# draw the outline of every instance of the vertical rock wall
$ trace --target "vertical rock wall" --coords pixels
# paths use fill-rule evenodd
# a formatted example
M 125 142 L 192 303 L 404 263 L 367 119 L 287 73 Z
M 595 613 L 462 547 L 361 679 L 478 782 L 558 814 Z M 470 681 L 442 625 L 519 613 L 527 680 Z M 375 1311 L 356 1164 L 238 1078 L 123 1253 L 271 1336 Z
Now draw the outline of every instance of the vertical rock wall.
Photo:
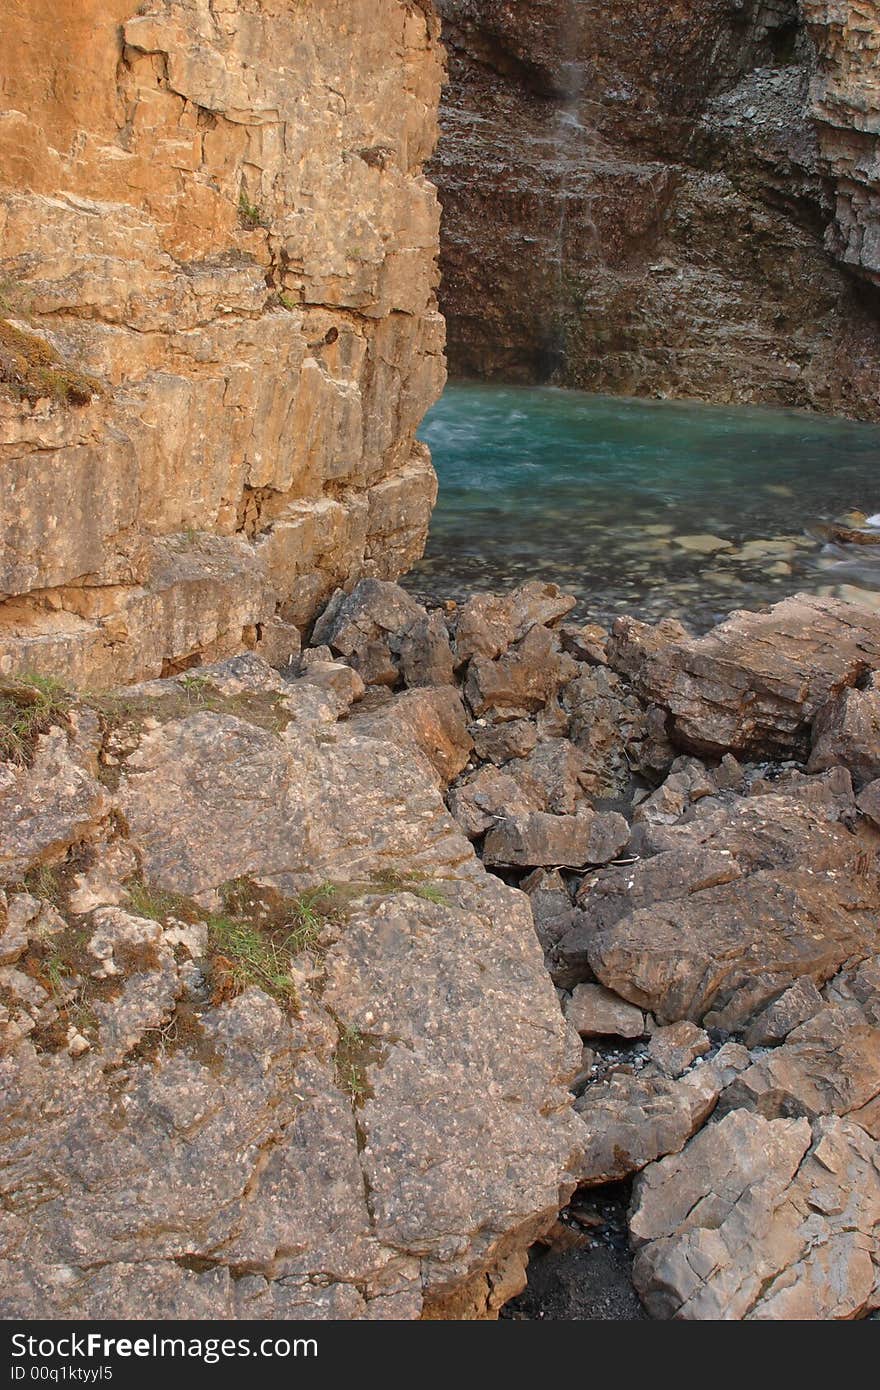
M 247 645 L 281 656 L 333 587 L 360 575 L 397 576 L 421 551 L 436 487 L 430 459 L 414 432 L 444 383 L 443 324 L 435 300 L 439 205 L 421 167 L 433 149 L 442 69 L 439 26 L 431 5 L 401 0 L 11 0 L 4 15 L 0 92 L 0 672 L 40 671 L 93 687 L 158 674 Z
M 853 268 L 875 286 L 880 286 L 880 5 L 874 0 L 799 0 L 814 43 L 815 69 L 811 89 L 811 112 L 817 124 L 821 157 L 826 173 L 832 178 L 835 198 L 834 219 L 825 238 L 829 249 L 843 264 Z
M 458 375 L 538 380 L 602 391 L 797 406 L 876 419 L 880 408 L 876 141 L 880 118 L 877 66 L 880 6 L 873 0 L 679 0 L 440 0 L 452 76 L 442 114 L 443 136 L 432 168 L 444 208 L 441 304 L 448 318 L 450 369 Z

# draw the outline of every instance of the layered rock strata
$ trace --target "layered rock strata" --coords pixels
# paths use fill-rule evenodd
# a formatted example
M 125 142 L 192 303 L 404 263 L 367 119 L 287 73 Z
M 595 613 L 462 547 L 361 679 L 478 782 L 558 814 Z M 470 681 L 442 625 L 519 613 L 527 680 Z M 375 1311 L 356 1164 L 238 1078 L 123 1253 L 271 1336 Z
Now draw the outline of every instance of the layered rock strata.
M 443 136 L 432 168 L 444 206 L 442 305 L 449 323 L 450 367 L 457 374 L 568 385 L 598 391 L 791 405 L 877 419 L 880 373 L 877 301 L 877 50 L 880 16 L 875 0 L 747 0 L 743 3 L 576 3 L 572 0 L 440 0 L 452 77 L 443 103 Z
M 207 0 L 96 0 L 60 8 L 41 0 L 6 15 L 0 155 L 0 456 L 4 496 L 0 562 L 0 672 L 39 671 L 95 689 L 174 671 L 249 646 L 276 658 L 298 649 L 297 627 L 312 617 L 335 586 L 366 574 L 396 576 L 420 553 L 437 485 L 415 430 L 444 383 L 443 326 L 434 298 L 439 206 L 421 167 L 434 146 L 442 57 L 432 7 L 395 0 L 323 0 L 305 5 L 208 4 Z

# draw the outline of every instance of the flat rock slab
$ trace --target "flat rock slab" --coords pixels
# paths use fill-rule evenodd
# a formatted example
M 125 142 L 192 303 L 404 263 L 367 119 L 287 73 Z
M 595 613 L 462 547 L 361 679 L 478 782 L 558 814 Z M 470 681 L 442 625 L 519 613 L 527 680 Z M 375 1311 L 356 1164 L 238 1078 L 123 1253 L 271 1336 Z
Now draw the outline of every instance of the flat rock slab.
M 611 664 L 631 673 L 638 694 L 668 711 L 672 736 L 677 743 L 696 752 L 715 754 L 730 752 L 756 757 L 784 757 L 808 752 L 810 724 L 827 700 L 880 666 L 880 613 L 843 601 L 798 594 L 774 606 L 766 613 L 736 612 L 705 636 L 658 641 L 655 631 L 625 618 L 615 625 Z
M 880 1305 L 880 1157 L 876 1140 L 854 1122 L 838 1118 L 771 1120 L 739 1109 L 699 1132 L 680 1153 L 650 1166 L 636 1179 L 630 1213 L 631 1239 L 638 1247 L 633 1270 L 635 1284 L 649 1312 L 656 1318 L 715 1320 L 823 1320 L 863 1318 Z

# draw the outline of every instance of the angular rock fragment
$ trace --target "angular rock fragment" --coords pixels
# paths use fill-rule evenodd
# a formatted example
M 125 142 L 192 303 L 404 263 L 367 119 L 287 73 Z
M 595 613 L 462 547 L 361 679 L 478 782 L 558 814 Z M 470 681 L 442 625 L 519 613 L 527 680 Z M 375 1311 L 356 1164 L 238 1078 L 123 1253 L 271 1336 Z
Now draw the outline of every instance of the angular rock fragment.
M 504 769 L 520 786 L 527 800 L 538 809 L 560 815 L 573 815 L 584 794 L 581 779 L 587 768 L 586 759 L 567 738 L 544 740 L 529 754 L 506 765 Z
M 538 739 L 537 726 L 529 720 L 519 719 L 495 723 L 482 719 L 474 722 L 469 727 L 477 758 L 500 766 L 513 758 L 524 758 L 535 749 Z
M 649 735 L 646 714 L 639 702 L 614 673 L 603 668 L 580 669 L 577 677 L 566 684 L 561 693 L 562 704 L 568 716 L 568 734 L 582 756 L 581 783 L 587 793 L 594 796 L 618 795 L 630 785 L 633 766 L 640 765 Z
M 649 1054 L 660 1070 L 670 1077 L 680 1076 L 697 1058 L 705 1055 L 711 1048 L 710 1040 L 706 1032 L 686 1020 L 654 1030 L 650 1040 Z
M 468 762 L 472 746 L 461 696 L 454 685 L 414 689 L 399 693 L 376 707 L 357 711 L 349 721 L 349 728 L 356 733 L 388 741 L 403 749 L 413 749 L 417 756 L 424 756 L 434 771 L 441 785 L 446 785 L 464 769 Z
M 644 1014 L 599 985 L 585 983 L 577 986 L 566 1006 L 566 1018 L 582 1037 L 613 1036 L 629 1039 L 641 1038 L 645 1033 L 645 1018 Z
M 425 610 L 399 585 L 376 579 L 363 579 L 358 582 L 350 594 L 338 593 L 315 624 L 312 636 L 315 645 L 326 644 L 335 652 L 345 657 L 359 673 L 366 684 L 395 684 L 398 677 L 398 666 L 391 654 L 390 641 L 427 617 Z
M 469 598 L 459 611 L 456 619 L 454 650 L 456 665 L 461 665 L 478 656 L 492 661 L 504 654 L 513 641 L 513 625 L 509 608 L 505 598 L 492 594 L 478 594 Z
M 704 797 L 717 795 L 719 787 L 711 772 L 694 758 L 678 758 L 672 765 L 669 774 L 661 786 L 638 805 L 634 813 L 634 824 L 645 822 L 653 824 L 674 824 L 680 819 L 687 808 Z
M 597 813 L 586 811 L 578 815 L 559 816 L 537 811 L 524 815 L 515 815 L 494 825 L 487 834 L 483 852 L 484 862 L 491 865 L 576 867 L 606 863 L 622 850 L 629 840 L 629 827 L 624 818 L 616 813 Z
M 469 839 L 477 839 L 497 823 L 508 817 L 528 816 L 533 808 L 516 781 L 505 772 L 485 765 L 460 781 L 449 793 L 449 808 Z
M 841 764 L 850 771 L 857 789 L 880 777 L 880 679 L 875 675 L 867 689 L 846 688 L 820 708 L 812 727 L 812 746 L 808 766 L 810 772 L 820 772 Z
M 584 942 L 590 967 L 603 984 L 666 1023 L 687 1019 L 730 1030 L 740 1027 L 795 981 L 807 976 L 820 985 L 848 960 L 871 951 L 880 921 L 880 891 L 876 871 L 880 838 L 864 822 L 853 832 L 855 806 L 851 792 L 843 789 L 835 772 L 754 797 L 701 800 L 691 817 L 674 826 L 655 826 L 645 834 L 640 849 L 651 856 L 630 867 L 610 870 L 589 880 L 578 901 L 588 916 Z
M 110 803 L 106 791 L 96 779 L 94 752 L 88 741 L 72 740 L 62 728 L 53 728 L 38 738 L 31 767 L 0 762 L 0 881 L 13 882 L 22 878 L 34 865 L 54 862 L 63 857 L 71 845 L 95 833 L 101 821 L 109 813 Z
M 679 1152 L 712 1112 L 721 1089 L 720 1079 L 711 1066 L 706 1064 L 680 1080 L 643 1072 L 638 1075 L 617 1074 L 588 1088 L 574 1106 L 584 1125 L 585 1153 L 578 1173 L 580 1184 L 591 1185 L 620 1181 L 665 1155 Z
M 880 1027 L 871 1025 L 857 1005 L 827 1005 L 789 1033 L 785 1043 L 762 1056 L 738 1076 L 725 1093 L 724 1104 L 727 1108 L 743 1107 L 756 1111 L 767 1118 L 802 1116 L 812 1119 L 824 1114 L 843 1115 L 867 1105 L 880 1095 Z
M 311 660 L 306 669 L 298 678 L 301 682 L 309 684 L 331 692 L 336 697 L 340 714 L 347 712 L 355 702 L 362 698 L 366 689 L 365 684 L 358 672 L 343 662 L 317 660 Z
M 880 1305 L 880 1287 L 875 1259 L 880 1218 L 880 1177 L 876 1141 L 852 1121 L 827 1116 L 810 1123 L 805 1119 L 767 1119 L 739 1109 L 699 1132 L 680 1153 L 650 1166 L 636 1179 L 630 1215 L 630 1234 L 638 1247 L 633 1270 L 634 1282 L 648 1310 L 657 1318 L 743 1320 L 824 1320 L 862 1318 Z
M 496 660 L 477 655 L 470 662 L 464 687 L 467 700 L 475 716 L 481 716 L 491 709 L 500 717 L 514 718 L 533 713 L 546 704 L 555 693 L 560 681 L 560 660 L 558 640 L 546 627 L 533 626 L 522 639 Z
M 171 945 L 164 940 L 162 927 L 157 921 L 135 917 L 117 907 L 104 907 L 93 913 L 94 932 L 87 947 L 102 977 L 124 977 L 121 997 L 110 1002 L 97 1002 L 93 1008 L 99 1019 L 102 1056 L 112 1065 L 119 1063 L 147 1032 L 159 1030 L 173 1015 L 176 1000 L 182 991 Z
M 856 1003 L 864 1016 L 873 1026 L 880 1027 L 880 954 L 873 954 L 851 967 L 844 970 L 830 981 L 823 992 L 829 1003 L 846 1005 Z
M 880 830 L 880 779 L 876 779 L 864 787 L 857 797 L 857 805 L 862 814 L 868 818 Z
M 610 634 L 606 628 L 594 623 L 579 625 L 575 623 L 567 623 L 559 627 L 563 648 L 578 661 L 594 665 L 607 665 L 607 646 Z
M 756 1017 L 752 1021 L 743 1036 L 744 1043 L 749 1048 L 769 1046 L 781 1042 L 797 1027 L 816 1014 L 823 1006 L 822 996 L 811 978 L 804 977 L 793 984 Z
M 783 600 L 765 613 L 736 612 L 705 636 L 694 638 L 677 637 L 622 619 L 615 625 L 611 665 L 630 674 L 639 696 L 664 707 L 670 715 L 674 741 L 698 753 L 722 754 L 728 752 L 756 757 L 787 757 L 808 751 L 810 726 L 820 709 L 847 686 L 854 686 L 868 670 L 880 669 L 880 614 L 839 600 L 800 595 Z
M 511 644 L 523 638 L 533 626 L 552 626 L 576 606 L 576 598 L 564 593 L 554 584 L 537 581 L 531 581 L 506 595 L 482 594 L 474 595 L 462 606 L 456 622 L 455 657 L 458 665 L 475 656 L 494 659 L 503 655 Z
M 454 684 L 454 663 L 447 627 L 440 614 L 436 612 L 414 620 L 400 635 L 391 639 L 390 647 L 406 685 L 411 688 L 416 687 L 447 686 Z

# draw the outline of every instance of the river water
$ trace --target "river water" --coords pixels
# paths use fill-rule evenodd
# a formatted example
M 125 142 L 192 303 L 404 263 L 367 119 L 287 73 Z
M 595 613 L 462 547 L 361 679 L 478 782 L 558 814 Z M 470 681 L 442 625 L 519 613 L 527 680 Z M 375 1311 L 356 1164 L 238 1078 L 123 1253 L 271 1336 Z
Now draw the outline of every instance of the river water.
M 425 421 L 420 435 L 431 447 L 441 486 L 425 558 L 405 581 L 411 589 L 442 598 L 459 598 L 476 589 L 505 590 L 532 577 L 553 580 L 579 597 L 579 613 L 604 621 L 625 611 L 651 619 L 674 615 L 703 630 L 736 607 L 760 607 L 801 589 L 880 603 L 880 547 L 833 546 L 809 533 L 814 524 L 855 510 L 870 515 L 880 512 L 880 426 L 790 411 L 612 398 L 556 389 L 452 384 Z

